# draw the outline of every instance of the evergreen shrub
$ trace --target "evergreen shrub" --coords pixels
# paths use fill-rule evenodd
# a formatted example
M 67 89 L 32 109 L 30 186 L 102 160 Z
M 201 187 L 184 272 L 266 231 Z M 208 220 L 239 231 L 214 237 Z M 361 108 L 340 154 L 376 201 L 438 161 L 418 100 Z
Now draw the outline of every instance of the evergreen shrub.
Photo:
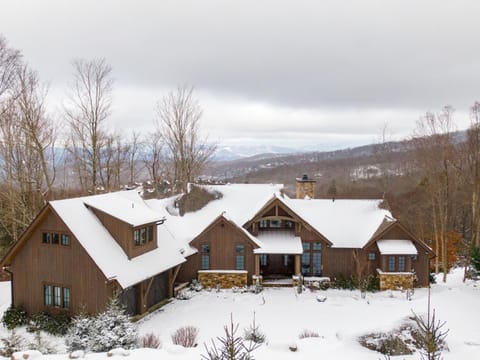
M 10 306 L 3 315 L 2 319 L 2 323 L 7 329 L 11 330 L 17 327 L 22 326 L 27 324 L 28 319 L 26 311 L 21 307 Z

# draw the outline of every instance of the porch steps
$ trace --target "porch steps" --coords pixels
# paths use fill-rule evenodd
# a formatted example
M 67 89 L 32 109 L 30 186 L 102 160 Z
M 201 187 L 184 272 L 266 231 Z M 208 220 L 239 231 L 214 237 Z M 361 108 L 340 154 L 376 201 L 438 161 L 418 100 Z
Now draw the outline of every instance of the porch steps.
M 291 287 L 293 286 L 293 282 L 291 278 L 286 278 L 284 279 L 280 279 L 264 280 L 262 284 L 263 287 Z

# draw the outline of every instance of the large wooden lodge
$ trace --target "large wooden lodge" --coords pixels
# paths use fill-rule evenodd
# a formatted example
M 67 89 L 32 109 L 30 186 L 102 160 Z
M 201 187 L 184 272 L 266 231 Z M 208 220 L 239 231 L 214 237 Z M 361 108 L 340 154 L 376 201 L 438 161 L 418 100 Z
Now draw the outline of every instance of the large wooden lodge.
M 29 313 L 44 311 L 74 314 L 82 308 L 91 313 L 101 312 L 111 295 L 118 294 L 131 314 L 143 313 L 163 300 L 173 296 L 175 285 L 197 279 L 208 287 L 242 286 L 256 283 L 295 282 L 299 275 L 310 281 L 373 274 L 379 275 L 382 289 L 395 287 L 426 286 L 429 280 L 429 259 L 432 255 L 431 249 L 420 241 L 392 216 L 388 210 L 381 208 L 381 200 L 314 199 L 314 182 L 306 177 L 297 179 L 297 196 L 294 200 L 283 194 L 281 185 L 241 184 L 202 186 L 218 197 L 199 210 L 179 216 L 175 198 L 144 201 L 135 190 L 48 202 L 18 241 L 0 262 L 3 269 L 11 275 L 13 304 L 24 307 Z

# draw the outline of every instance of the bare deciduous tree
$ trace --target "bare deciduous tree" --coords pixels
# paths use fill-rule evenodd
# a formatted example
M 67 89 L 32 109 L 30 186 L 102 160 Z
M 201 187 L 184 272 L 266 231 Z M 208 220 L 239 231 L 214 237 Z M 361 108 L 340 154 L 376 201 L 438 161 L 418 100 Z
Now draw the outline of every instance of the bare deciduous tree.
M 436 114 L 429 112 L 417 122 L 417 126 L 413 141 L 416 153 L 416 163 L 423 176 L 422 182 L 430 200 L 432 227 L 436 255 L 435 262 L 435 270 L 438 274 L 441 264 L 443 269 L 443 280 L 445 282 L 448 270 L 447 259 L 448 233 L 451 222 L 451 194 L 453 189 L 455 153 L 454 141 L 452 137 L 453 125 L 453 107 L 445 106 L 440 114 Z
M 175 187 L 177 191 L 185 192 L 187 188 L 187 184 L 194 181 L 195 177 L 198 176 L 215 151 L 216 145 L 209 144 L 206 138 L 202 138 L 200 134 L 200 120 L 202 115 L 202 111 L 197 101 L 193 96 L 193 87 L 178 87 L 176 91 L 171 92 L 160 100 L 157 104 L 157 113 L 156 126 L 163 139 L 168 151 L 169 161 L 173 168 L 172 175 L 173 173 L 172 183 Z
M 160 133 L 157 131 L 149 135 L 148 135 L 144 142 L 145 144 L 145 152 L 143 160 L 145 166 L 149 174 L 150 179 L 156 184 L 160 183 L 161 178 L 163 158 L 162 152 L 164 147 L 163 139 Z
M 105 140 L 105 122 L 111 111 L 111 99 L 113 82 L 111 66 L 103 59 L 86 60 L 80 59 L 73 62 L 74 72 L 74 79 L 69 96 L 69 102 L 65 107 L 65 112 L 70 123 L 71 137 L 70 151 L 74 155 L 76 162 L 76 169 L 79 173 L 79 178 L 84 191 L 97 192 L 99 181 L 100 150 Z

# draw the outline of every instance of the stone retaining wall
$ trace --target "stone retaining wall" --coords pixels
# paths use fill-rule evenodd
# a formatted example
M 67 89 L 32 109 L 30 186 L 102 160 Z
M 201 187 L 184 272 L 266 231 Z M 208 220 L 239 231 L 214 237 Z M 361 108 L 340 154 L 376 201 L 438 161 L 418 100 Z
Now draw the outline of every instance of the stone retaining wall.
M 203 270 L 198 272 L 198 281 L 206 288 L 215 288 L 219 287 L 222 288 L 243 287 L 247 285 L 248 271 L 223 271 Z
M 380 280 L 380 290 L 387 290 L 408 289 L 412 289 L 414 282 L 414 274 L 410 273 L 389 273 L 378 271 Z

